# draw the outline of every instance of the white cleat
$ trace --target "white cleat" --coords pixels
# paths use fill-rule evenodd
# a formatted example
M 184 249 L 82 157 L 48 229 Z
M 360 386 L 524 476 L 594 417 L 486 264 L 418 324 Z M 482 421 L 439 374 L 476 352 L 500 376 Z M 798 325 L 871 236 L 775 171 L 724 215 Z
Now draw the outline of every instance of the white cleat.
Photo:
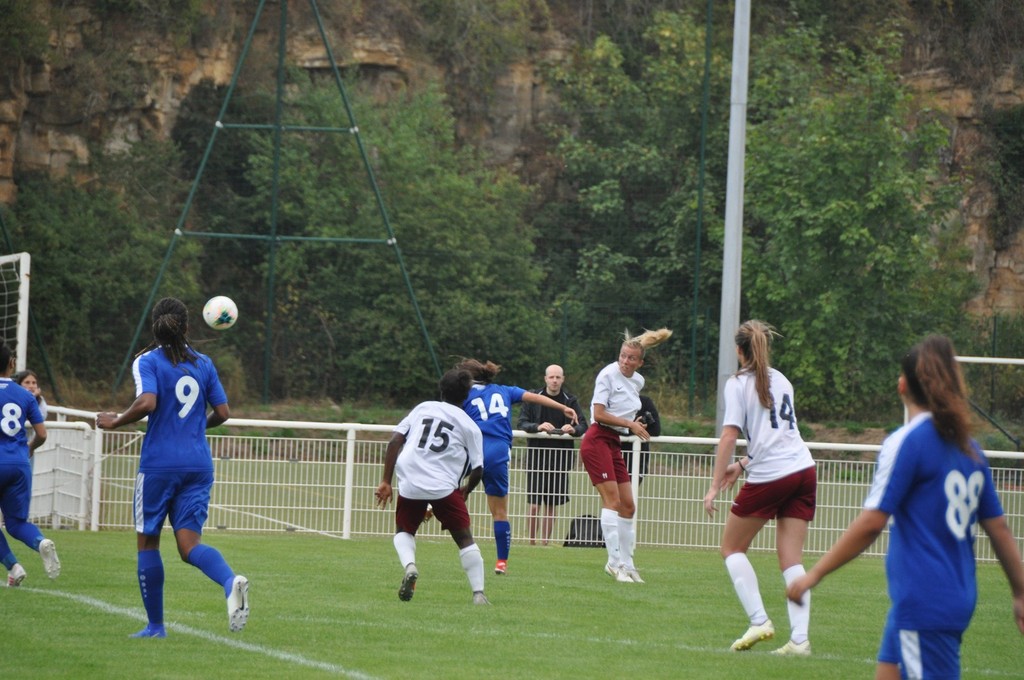
M 811 655 L 811 646 L 808 639 L 801 643 L 796 643 L 790 640 L 783 646 L 771 652 L 771 654 L 779 656 L 800 656 L 805 657 Z
M 491 603 L 485 595 L 483 591 L 475 591 L 473 594 L 473 605 L 490 605 Z
M 60 575 L 61 569 L 61 564 L 56 551 L 53 541 L 49 539 L 45 539 L 40 542 L 38 547 L 47 576 L 51 579 L 55 579 Z
M 418 571 L 414 564 L 409 564 L 407 568 L 398 592 L 399 599 L 403 601 L 410 601 L 414 594 L 416 583 L 418 579 Z
M 607 562 L 604 568 L 606 573 L 613 578 L 617 578 L 619 569 L 619 567 L 614 565 L 610 562 Z
M 19 587 L 27 575 L 24 569 L 20 563 L 16 563 L 9 571 L 7 582 L 7 587 Z
M 248 591 L 249 583 L 247 578 L 239 575 L 234 577 L 230 593 L 227 598 L 227 604 L 229 627 L 230 632 L 238 632 L 244 629 L 249 615 L 249 610 Z
M 774 627 L 771 620 L 767 620 L 763 623 L 758 625 L 751 625 L 743 635 L 732 643 L 731 648 L 732 651 L 742 651 L 749 650 L 757 643 L 774 637 Z
M 631 582 L 636 583 L 645 583 L 645 581 L 643 580 L 635 567 L 628 567 L 624 566 L 620 567 L 620 571 L 626 574 L 629 578 Z

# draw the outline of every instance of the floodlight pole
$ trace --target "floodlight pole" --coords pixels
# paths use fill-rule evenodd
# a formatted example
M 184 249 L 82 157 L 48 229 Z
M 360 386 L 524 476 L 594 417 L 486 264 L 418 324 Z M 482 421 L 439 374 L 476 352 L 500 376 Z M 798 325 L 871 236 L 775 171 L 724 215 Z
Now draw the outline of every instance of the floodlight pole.
M 738 362 L 735 349 L 734 337 L 739 325 L 741 279 L 743 198 L 750 27 L 750 0 L 737 0 L 734 23 L 733 61 L 730 110 L 730 125 L 725 213 L 718 374 L 716 433 L 721 434 L 724 416 L 724 386 L 726 381 L 736 370 Z

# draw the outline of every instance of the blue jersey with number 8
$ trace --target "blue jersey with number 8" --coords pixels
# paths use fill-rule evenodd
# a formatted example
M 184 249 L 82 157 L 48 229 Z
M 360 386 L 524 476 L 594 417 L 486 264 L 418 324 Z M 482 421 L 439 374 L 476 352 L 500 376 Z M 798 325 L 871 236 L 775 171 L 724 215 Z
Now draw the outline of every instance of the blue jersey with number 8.
M 960 451 L 956 445 L 941 438 L 928 412 L 917 416 L 886 439 L 879 453 L 875 477 L 863 507 L 882 511 L 892 516 L 886 569 L 894 622 L 899 629 L 964 631 L 974 611 L 977 596 L 974 547 L 977 520 L 1002 516 L 1003 510 L 994 487 L 990 468 L 979 447 L 973 458 Z
M 196 351 L 196 360 L 173 365 L 161 348 L 142 353 L 132 364 L 137 397 L 144 393 L 154 393 L 157 400 L 155 409 L 149 414 L 148 425 L 141 450 L 140 472 L 163 470 L 192 471 L 212 471 L 213 466 L 210 449 L 206 437 L 207 405 L 216 406 L 227 403 L 227 397 L 212 360 Z
M 34 425 L 44 420 L 35 397 L 25 389 L 8 378 L 2 378 L 0 382 L 0 454 L 4 462 L 19 461 L 28 462 L 28 438 L 25 428 L 26 422 Z

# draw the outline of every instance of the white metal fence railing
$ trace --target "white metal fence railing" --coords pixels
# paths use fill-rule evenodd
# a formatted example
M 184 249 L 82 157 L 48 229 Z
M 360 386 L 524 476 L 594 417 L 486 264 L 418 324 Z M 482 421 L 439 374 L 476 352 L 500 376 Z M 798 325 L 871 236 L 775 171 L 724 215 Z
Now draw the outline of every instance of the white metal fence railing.
M 393 507 L 376 509 L 373 493 L 379 483 L 385 449 L 392 426 L 231 419 L 232 434 L 209 435 L 216 473 L 207 530 L 318 533 L 335 537 L 388 536 L 393 533 Z M 32 511 L 32 518 L 58 526 L 99 529 L 132 529 L 132 497 L 142 432 L 94 430 L 91 422 L 50 422 L 51 437 L 37 453 Z M 648 474 L 635 488 L 637 500 L 637 540 L 639 545 L 717 549 L 731 492 L 719 496 L 722 511 L 712 520 L 703 512 L 703 497 L 709 484 L 716 438 L 661 437 L 654 438 Z M 818 461 L 818 501 L 816 517 L 809 530 L 807 552 L 823 553 L 858 513 L 871 481 L 878 446 L 828 443 L 808 443 Z M 1007 518 L 1024 550 L 1024 453 L 989 451 L 989 457 Z M 577 458 L 569 476 L 569 502 L 559 508 L 551 540 L 562 543 L 575 516 L 600 516 L 600 502 Z M 509 510 L 514 542 L 527 541 L 529 508 L 526 493 L 526 434 L 517 431 L 512 454 Z M 494 536 L 482 489 L 469 498 L 475 537 L 487 540 Z M 770 523 L 751 547 L 760 550 L 774 550 L 774 523 Z M 59 417 L 92 417 L 92 413 L 52 407 Z M 987 540 L 980 540 L 976 551 L 981 559 L 994 559 Z M 437 522 L 428 522 L 420 532 L 427 537 L 442 536 Z M 870 550 L 870 554 L 885 554 L 887 533 Z

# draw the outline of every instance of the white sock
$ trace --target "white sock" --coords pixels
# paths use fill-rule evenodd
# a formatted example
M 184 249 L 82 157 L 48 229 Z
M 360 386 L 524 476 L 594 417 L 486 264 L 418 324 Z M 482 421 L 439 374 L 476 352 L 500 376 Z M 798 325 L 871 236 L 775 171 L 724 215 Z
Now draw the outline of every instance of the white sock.
M 633 557 L 635 540 L 635 523 L 633 518 L 626 519 L 620 515 L 618 518 L 618 528 L 619 550 L 622 564 L 629 568 L 635 568 L 633 561 Z
M 608 554 L 608 562 L 614 567 L 618 567 L 621 563 L 618 529 L 619 525 L 619 516 L 617 512 L 607 508 L 602 508 L 600 522 Z
M 752 625 L 761 625 L 768 619 L 759 590 L 757 576 L 745 553 L 730 554 L 725 560 L 725 565 L 731 578 L 738 597 Z
M 473 592 L 482 592 L 484 589 L 484 566 L 482 556 L 479 548 L 475 543 L 459 551 L 459 556 L 463 569 L 467 576 L 470 585 Z
M 404 568 L 415 562 L 416 542 L 414 535 L 404 532 L 397 532 L 392 539 L 401 564 Z
M 808 639 L 811 591 L 807 589 L 800 604 L 795 603 L 787 599 L 788 613 L 791 626 L 791 640 L 796 644 L 802 643 Z M 801 563 L 785 569 L 782 574 L 787 587 L 799 577 L 805 574 L 805 570 Z

